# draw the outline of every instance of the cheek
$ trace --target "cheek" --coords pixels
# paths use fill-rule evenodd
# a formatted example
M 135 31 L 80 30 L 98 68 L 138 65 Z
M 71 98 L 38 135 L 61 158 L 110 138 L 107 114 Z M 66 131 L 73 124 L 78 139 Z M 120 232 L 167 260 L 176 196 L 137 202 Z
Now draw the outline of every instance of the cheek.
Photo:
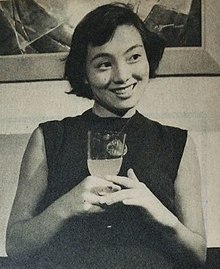
M 149 77 L 149 70 L 150 70 L 148 61 L 146 60 L 144 65 L 142 69 L 142 75 L 148 77 Z
M 143 62 L 138 65 L 137 64 L 133 73 L 135 76 L 141 80 L 144 80 L 149 78 L 149 66 L 148 62 L 144 62 L 146 61 Z
M 98 73 L 94 72 L 93 74 L 89 74 L 88 78 L 89 82 L 92 87 L 103 88 L 105 88 L 108 84 L 110 80 L 111 74 L 110 76 L 110 72 L 102 72 Z

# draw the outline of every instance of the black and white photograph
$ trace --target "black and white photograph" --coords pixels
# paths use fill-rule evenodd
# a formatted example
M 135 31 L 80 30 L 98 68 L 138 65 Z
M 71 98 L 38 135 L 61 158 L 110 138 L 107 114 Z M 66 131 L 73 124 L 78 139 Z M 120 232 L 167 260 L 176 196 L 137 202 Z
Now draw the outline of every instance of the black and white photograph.
M 220 147 L 220 40 L 219 26 L 220 1 L 214 0 L 63 0 L 0 0 L 0 173 L 1 177 L 0 200 L 0 269 L 183 269 L 218 269 L 220 262 L 220 183 L 219 179 Z

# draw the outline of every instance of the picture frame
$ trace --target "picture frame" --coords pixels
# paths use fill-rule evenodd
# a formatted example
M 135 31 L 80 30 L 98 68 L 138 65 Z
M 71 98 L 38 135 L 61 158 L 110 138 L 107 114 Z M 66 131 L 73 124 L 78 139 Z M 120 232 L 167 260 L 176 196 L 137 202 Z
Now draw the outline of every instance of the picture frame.
M 201 46 L 197 47 L 189 47 L 169 48 L 165 49 L 164 55 L 158 70 L 158 76 L 189 76 L 193 75 L 202 76 L 216 76 L 220 76 L 220 36 L 219 32 L 220 22 L 218 15 L 220 11 L 220 2 L 213 0 L 201 0 L 201 32 L 202 42 Z
M 220 39 L 218 30 L 220 26 L 217 18 L 220 12 L 220 5 L 219 1 L 211 0 L 201 0 L 202 28 L 201 32 L 202 42 L 202 46 L 190 47 L 174 47 L 166 48 L 164 54 L 163 58 L 157 72 L 159 76 L 180 76 L 203 75 L 220 75 L 220 70 L 219 47 Z M 27 54 L 18 55 L 0 56 L 0 82 L 28 81 L 49 80 L 62 80 L 64 71 L 65 58 L 67 54 L 66 52 L 60 52 L 58 53 L 49 53 Z M 216 29 L 214 45 L 210 37 L 213 36 L 213 31 Z

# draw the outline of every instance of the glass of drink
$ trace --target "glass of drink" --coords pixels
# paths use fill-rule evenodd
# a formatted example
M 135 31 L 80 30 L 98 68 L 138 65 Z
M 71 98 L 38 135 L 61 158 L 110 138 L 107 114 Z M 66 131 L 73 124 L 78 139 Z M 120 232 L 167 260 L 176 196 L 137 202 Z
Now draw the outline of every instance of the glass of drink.
M 98 132 L 94 131 L 88 131 L 88 155 L 87 162 L 89 171 L 91 175 L 96 176 L 102 177 L 106 175 L 117 175 L 119 172 L 122 163 L 123 155 L 125 151 L 125 144 L 126 134 L 121 132 L 99 131 Z

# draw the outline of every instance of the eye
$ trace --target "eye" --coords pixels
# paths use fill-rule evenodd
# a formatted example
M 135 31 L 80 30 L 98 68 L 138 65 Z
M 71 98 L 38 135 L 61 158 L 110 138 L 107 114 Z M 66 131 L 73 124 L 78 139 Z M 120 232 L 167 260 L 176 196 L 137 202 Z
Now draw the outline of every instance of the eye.
M 138 62 L 140 60 L 141 56 L 142 55 L 135 53 L 137 54 L 133 54 L 128 60 L 128 62 L 133 63 Z
M 96 67 L 98 69 L 102 71 L 104 71 L 110 69 L 111 69 L 112 65 L 110 61 L 106 61 L 104 62 L 98 63 Z

